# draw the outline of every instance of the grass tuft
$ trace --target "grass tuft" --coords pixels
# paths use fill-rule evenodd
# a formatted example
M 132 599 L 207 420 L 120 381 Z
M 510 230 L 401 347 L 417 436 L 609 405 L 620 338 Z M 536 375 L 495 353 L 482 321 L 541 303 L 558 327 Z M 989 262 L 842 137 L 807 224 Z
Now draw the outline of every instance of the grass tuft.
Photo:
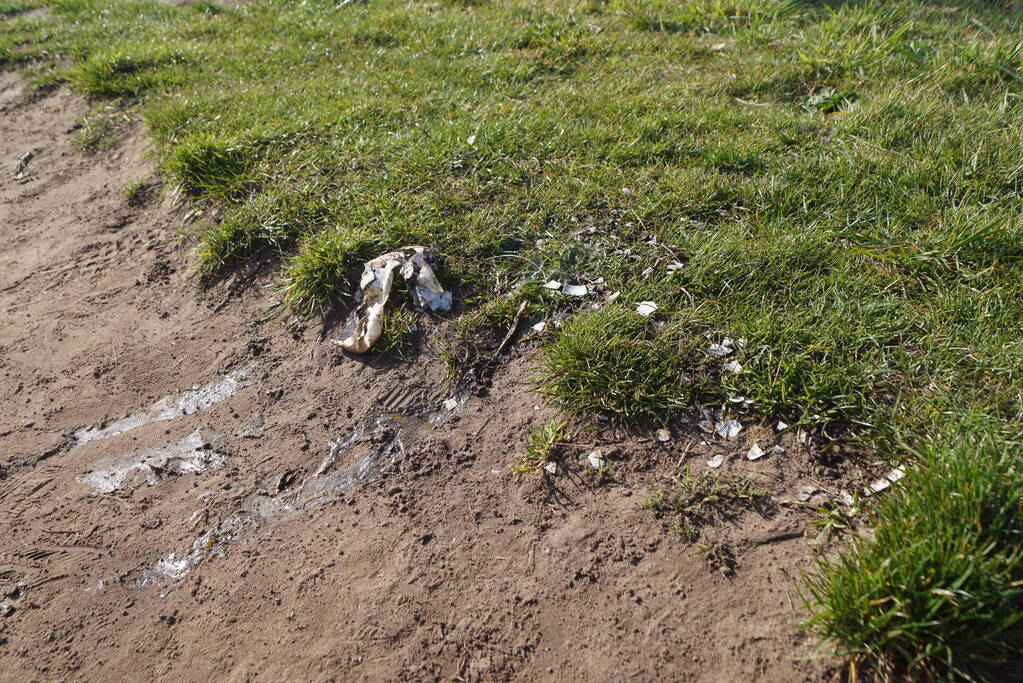
M 545 348 L 540 361 L 539 376 L 543 393 L 558 406 L 570 414 L 602 413 L 621 418 L 664 418 L 682 409 L 700 386 L 695 378 L 698 341 L 671 324 L 656 330 L 650 320 L 622 307 L 614 306 L 595 311 L 587 311 L 568 321 Z
M 742 509 L 758 506 L 766 497 L 768 493 L 750 477 L 725 474 L 711 474 L 693 475 L 688 465 L 681 474 L 668 485 L 655 487 L 652 494 L 644 503 L 644 507 L 669 523 L 669 528 L 690 542 L 695 542 L 700 536 L 702 526 Z
M 190 195 L 198 199 L 211 200 L 227 200 L 238 195 L 249 180 L 250 158 L 238 142 L 213 135 L 202 135 L 187 139 L 172 149 L 162 168 Z
M 89 96 L 100 98 L 113 98 L 139 95 L 152 89 L 169 87 L 174 81 L 172 67 L 185 66 L 188 61 L 182 53 L 175 51 L 167 51 L 135 53 L 101 51 L 70 69 L 66 76 L 72 87 Z
M 355 263 L 365 258 L 375 244 L 365 233 L 337 229 L 313 235 L 303 245 L 299 253 L 288 262 L 279 292 L 284 305 L 304 317 L 325 313 L 329 307 L 350 296 L 350 273 Z
M 561 444 L 569 440 L 570 436 L 567 421 L 556 421 L 536 427 L 526 441 L 526 453 L 518 458 L 518 463 L 513 470 L 517 473 L 522 474 L 539 470 L 552 460 Z
M 818 573 L 807 577 L 809 608 L 815 611 L 809 625 L 848 653 L 857 656 L 880 672 L 916 679 L 986 680 L 1000 671 L 1007 675 L 1023 644 L 1023 475 L 1019 466 L 1020 432 L 1001 433 L 1001 426 L 975 414 L 928 437 L 914 450 L 918 465 L 911 470 L 906 485 L 899 485 L 874 509 L 872 521 L 876 536 L 858 541 L 833 558 L 819 559 Z

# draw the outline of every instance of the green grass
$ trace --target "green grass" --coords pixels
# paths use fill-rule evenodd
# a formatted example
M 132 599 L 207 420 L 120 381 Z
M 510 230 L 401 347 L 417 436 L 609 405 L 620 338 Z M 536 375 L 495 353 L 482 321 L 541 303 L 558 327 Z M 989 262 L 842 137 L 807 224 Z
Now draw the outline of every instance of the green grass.
M 645 507 L 667 522 L 670 529 L 689 541 L 697 541 L 700 537 L 702 527 L 735 512 L 761 503 L 768 493 L 749 476 L 739 476 L 726 473 L 693 475 L 687 466 L 676 479 L 668 484 L 655 487 L 651 496 L 643 503 Z
M 159 183 L 152 180 L 144 178 L 128 184 L 122 191 L 122 195 L 129 205 L 137 207 L 143 206 L 151 202 L 157 197 L 159 189 Z
M 821 560 L 821 572 L 809 578 L 808 597 L 816 612 L 810 623 L 847 651 L 880 665 L 883 672 L 921 677 L 954 677 L 961 680 L 994 679 L 1009 680 L 1018 673 L 1018 645 L 1023 637 L 1023 529 L 1019 523 L 1023 510 L 1023 474 L 1019 468 L 1020 434 L 983 416 L 972 415 L 968 424 L 942 429 L 922 443 L 916 453 L 921 469 L 912 486 L 898 487 L 875 514 L 876 540 L 852 544 L 836 558 Z
M 76 122 L 76 128 L 73 135 L 74 143 L 85 150 L 100 150 L 115 147 L 121 140 L 120 134 L 122 130 L 131 120 L 122 107 L 122 101 L 118 98 L 97 106 L 89 113 Z
M 518 462 L 514 469 L 515 473 L 522 474 L 537 471 L 544 467 L 554 456 L 561 445 L 569 440 L 570 436 L 567 421 L 555 421 L 540 425 L 532 431 L 526 442 L 526 453 L 518 458 Z
M 444 259 L 443 278 L 470 310 L 445 355 L 463 369 L 487 354 L 482 339 L 502 336 L 522 297 L 535 297 L 530 322 L 555 314 L 568 318 L 563 328 L 549 327 L 538 364 L 543 391 L 568 413 L 663 420 L 732 391 L 751 398 L 750 417 L 779 417 L 864 442 L 890 461 L 916 460 L 911 476 L 873 508 L 877 540 L 851 545 L 841 562 L 823 562 L 810 582 L 813 629 L 876 667 L 915 675 L 997 677 L 990 658 L 1019 664 L 1020 632 L 995 620 L 1020 615 L 1017 503 L 991 489 L 1011 486 L 1012 457 L 1021 426 L 1023 266 L 1023 10 L 1017 2 L 890 0 L 618 0 L 407 3 L 393 0 L 349 4 L 253 0 L 233 9 L 206 3 L 171 6 L 148 0 L 60 0 L 46 15 L 24 14 L 36 0 L 0 0 L 0 64 L 19 67 L 37 89 L 64 83 L 103 106 L 118 99 L 144 120 L 156 143 L 162 173 L 196 203 L 218 205 L 220 220 L 198 227 L 196 266 L 210 276 L 252 257 L 280 263 L 280 301 L 299 316 L 318 315 L 346 305 L 362 259 L 381 250 L 413 244 L 435 246 Z M 744 372 L 729 375 L 700 349 L 727 336 L 748 341 L 738 354 Z M 538 284 L 550 279 L 607 286 L 582 302 L 538 291 Z M 649 319 L 632 313 L 646 299 L 660 307 Z M 618 300 L 595 311 L 590 305 L 617 290 Z M 939 520 L 930 505 L 947 498 Z

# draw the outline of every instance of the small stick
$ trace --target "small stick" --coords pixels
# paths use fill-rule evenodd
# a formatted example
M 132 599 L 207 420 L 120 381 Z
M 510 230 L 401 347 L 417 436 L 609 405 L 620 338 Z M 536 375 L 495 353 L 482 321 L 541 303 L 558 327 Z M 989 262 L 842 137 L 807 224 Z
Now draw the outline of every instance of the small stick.
M 495 354 L 496 357 L 503 352 L 516 332 L 522 317 L 528 306 L 528 300 L 524 300 L 521 304 L 517 312 L 514 317 L 508 332 L 499 346 Z
M 130 502 L 112 495 L 107 494 L 103 493 L 95 493 L 92 495 L 114 500 L 121 504 L 131 508 L 135 506 Z
M 473 434 L 473 437 L 477 437 L 492 419 L 493 415 L 488 415 L 482 424 L 477 428 Z

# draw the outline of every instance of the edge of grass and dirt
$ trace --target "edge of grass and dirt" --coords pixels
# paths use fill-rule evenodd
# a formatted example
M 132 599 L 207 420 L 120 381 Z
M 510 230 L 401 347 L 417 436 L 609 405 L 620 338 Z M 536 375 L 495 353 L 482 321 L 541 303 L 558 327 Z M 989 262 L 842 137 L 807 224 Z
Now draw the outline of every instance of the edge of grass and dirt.
M 1023 12 L 1009 3 L 724 1 L 544 3 L 250 3 L 242 4 L 68 1 L 2 0 L 0 65 L 22 70 L 36 90 L 65 83 L 95 105 L 76 133 L 80 143 L 99 154 L 126 121 L 142 117 L 155 141 L 160 169 L 203 217 L 195 233 L 197 273 L 210 279 L 251 260 L 280 270 L 278 293 L 284 311 L 302 317 L 333 314 L 348 304 L 361 261 L 382 250 L 420 242 L 444 254 L 443 280 L 456 291 L 461 313 L 442 355 L 460 375 L 478 366 L 527 300 L 529 326 L 544 320 L 538 382 L 549 399 L 569 416 L 664 424 L 705 406 L 726 404 L 745 419 L 783 421 L 874 453 L 906 469 L 907 477 L 866 508 L 872 533 L 821 559 L 805 585 L 810 627 L 836 649 L 888 676 L 992 679 L 1016 658 L 1023 642 L 1019 449 L 1023 295 L 1018 273 L 1023 258 L 1019 159 L 1023 157 Z M 573 300 L 543 287 L 548 280 L 586 286 L 590 296 Z M 707 349 L 729 337 L 731 343 L 728 366 Z M 634 312 L 646 300 L 658 306 L 650 317 Z M 673 509 L 700 504 L 689 491 Z M 399 310 L 393 317 L 406 330 L 414 321 Z

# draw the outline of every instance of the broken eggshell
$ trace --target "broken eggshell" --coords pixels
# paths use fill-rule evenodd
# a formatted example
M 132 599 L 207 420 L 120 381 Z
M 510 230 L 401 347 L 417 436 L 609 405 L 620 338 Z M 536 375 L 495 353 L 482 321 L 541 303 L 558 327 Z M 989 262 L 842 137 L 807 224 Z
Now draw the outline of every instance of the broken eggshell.
M 715 427 L 715 433 L 722 438 L 729 439 L 733 438 L 738 435 L 742 428 L 741 423 L 736 419 L 729 419 L 729 420 L 718 422 Z
M 563 293 L 570 296 L 586 296 L 589 292 L 589 291 L 586 285 L 578 285 L 564 284 L 562 290 Z
M 748 460 L 754 461 L 764 456 L 765 452 L 755 441 L 750 447 L 748 451 L 746 456 Z
M 733 353 L 733 349 L 723 344 L 715 344 L 708 345 L 706 351 L 708 354 L 721 357 L 725 357 Z
M 658 310 L 658 305 L 652 301 L 643 301 L 638 304 L 635 310 L 637 314 L 644 316 L 648 316 Z

